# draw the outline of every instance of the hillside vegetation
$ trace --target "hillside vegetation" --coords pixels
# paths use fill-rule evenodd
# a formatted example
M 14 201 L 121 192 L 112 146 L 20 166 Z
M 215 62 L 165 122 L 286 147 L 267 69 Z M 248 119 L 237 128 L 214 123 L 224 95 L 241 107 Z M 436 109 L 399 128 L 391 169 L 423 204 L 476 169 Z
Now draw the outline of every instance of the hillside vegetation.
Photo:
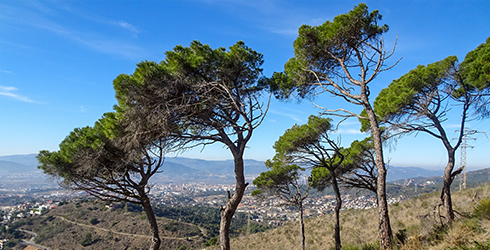
M 147 249 L 151 239 L 151 235 L 146 215 L 138 211 L 138 207 L 131 206 L 111 208 L 105 203 L 92 200 L 84 200 L 76 202 L 70 202 L 48 212 L 40 217 L 34 217 L 15 223 L 16 228 L 35 232 L 37 235 L 34 241 L 38 244 L 55 249 Z M 194 249 L 200 247 L 207 239 L 207 230 L 192 224 L 166 218 L 160 217 L 158 219 L 162 241 L 162 249 L 176 249 L 183 247 Z
M 151 239 L 147 219 L 139 206 L 117 203 L 113 204 L 92 200 L 80 200 L 61 203 L 60 207 L 48 211 L 40 217 L 33 217 L 16 222 L 11 228 L 26 230 L 38 233 L 34 241 L 38 244 L 55 249 L 147 249 Z M 490 249 L 490 183 L 475 188 L 471 188 L 455 193 L 453 198 L 454 206 L 458 215 L 456 221 L 448 228 L 442 227 L 435 208 L 439 200 L 439 192 L 424 194 L 414 198 L 390 205 L 390 217 L 397 244 L 396 249 L 412 250 L 416 249 L 483 250 Z M 158 207 L 156 211 L 162 238 L 161 249 L 218 249 L 218 246 L 204 246 L 211 242 L 215 244 L 218 233 L 219 211 L 213 208 L 201 207 Z M 297 222 L 291 222 L 284 226 L 245 236 L 246 214 L 239 213 L 232 224 L 231 230 L 234 236 L 231 242 L 232 249 L 299 249 L 299 227 Z M 379 249 L 378 242 L 376 209 L 358 210 L 349 209 L 341 212 L 341 233 L 343 248 L 348 250 Z M 306 249 L 330 249 L 334 248 L 333 229 L 333 217 L 329 215 L 307 219 L 305 223 Z M 267 228 L 253 222 L 251 231 L 262 231 Z M 21 238 L 27 239 L 31 237 L 27 232 L 17 231 Z
M 398 249 L 430 249 L 434 250 L 443 249 L 490 249 L 490 184 L 454 193 L 453 203 L 458 216 L 454 223 L 448 228 L 441 226 L 435 207 L 439 201 L 439 193 L 425 194 L 412 199 L 390 205 L 389 210 L 391 223 Z M 377 212 L 376 208 L 366 210 L 345 210 L 341 212 L 341 233 L 343 249 L 380 249 L 377 241 L 378 237 Z M 300 245 L 298 222 L 260 233 L 234 238 L 231 242 L 231 249 L 265 249 L 270 250 L 299 249 Z M 334 248 L 333 229 L 333 216 L 329 215 L 310 219 L 305 221 L 306 248 L 311 250 L 330 249 Z

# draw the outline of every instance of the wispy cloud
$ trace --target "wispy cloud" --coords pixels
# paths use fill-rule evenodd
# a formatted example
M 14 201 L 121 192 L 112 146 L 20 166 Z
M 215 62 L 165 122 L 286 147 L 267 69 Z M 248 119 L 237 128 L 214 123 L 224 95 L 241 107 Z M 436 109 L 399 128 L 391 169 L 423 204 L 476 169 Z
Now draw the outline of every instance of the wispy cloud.
M 118 26 L 123 28 L 135 34 L 141 33 L 140 32 L 137 28 L 130 24 L 124 21 L 119 21 L 117 22 L 111 22 L 117 24 Z
M 0 70 L 0 72 L 9 74 L 13 74 L 13 72 L 6 70 Z
M 22 9 L 9 6 L 8 11 L 0 11 L 0 14 L 4 14 L 0 19 L 8 20 L 6 22 L 15 25 L 29 26 L 56 34 L 67 39 L 105 54 L 119 55 L 133 59 L 140 58 L 144 52 L 144 49 L 134 44 L 134 42 L 108 35 L 113 33 L 102 33 L 94 31 L 82 31 L 76 27 L 69 26 L 68 24 L 63 23 L 58 14 L 67 11 L 79 17 L 81 22 L 95 22 L 102 24 L 101 28 L 105 28 L 118 27 L 130 32 L 134 38 L 140 31 L 133 25 L 125 21 L 108 20 L 100 17 L 95 17 L 89 16 L 69 6 L 65 6 L 62 8 L 58 6 L 52 6 L 39 2 L 35 2 L 35 4 L 28 4 Z
M 338 129 L 333 131 L 334 134 L 364 134 L 364 132 L 362 132 L 358 129 Z
M 303 116 L 299 114 L 295 114 L 292 112 L 282 112 L 277 110 L 271 109 L 270 108 L 269 113 L 270 113 L 282 116 L 287 117 L 299 123 L 303 123 L 306 121 L 300 117 L 302 117 Z
M 87 37 L 73 37 L 71 38 L 91 48 L 100 52 L 108 54 L 119 55 L 129 58 L 135 58 L 139 59 L 144 54 L 144 50 L 138 46 L 126 43 L 126 42 L 122 41 L 103 39 L 94 40 L 96 39 L 90 39 Z
M 6 96 L 11 97 L 17 100 L 25 102 L 34 103 L 34 101 L 27 97 L 13 93 L 18 90 L 18 89 L 14 87 L 0 86 L 0 95 L 2 96 Z

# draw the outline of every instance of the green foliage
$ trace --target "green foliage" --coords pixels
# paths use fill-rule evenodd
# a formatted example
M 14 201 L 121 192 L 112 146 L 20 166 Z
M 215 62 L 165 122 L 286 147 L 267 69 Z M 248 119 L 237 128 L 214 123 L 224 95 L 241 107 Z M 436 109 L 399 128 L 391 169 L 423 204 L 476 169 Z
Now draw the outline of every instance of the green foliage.
M 470 98 L 481 98 L 483 92 L 478 92 L 489 88 L 490 80 L 490 37 L 486 42 L 467 54 L 464 61 L 459 64 L 457 56 L 450 56 L 443 60 L 430 64 L 426 66 L 420 65 L 398 79 L 394 80 L 389 86 L 380 92 L 374 103 L 374 109 L 379 118 L 383 121 L 391 120 L 395 121 L 404 117 L 413 117 L 417 118 L 417 114 L 426 115 L 421 113 L 428 109 L 435 108 L 434 103 L 440 102 L 447 97 L 441 98 L 440 96 L 444 95 L 457 100 L 462 100 Z M 482 105 L 474 108 L 478 111 L 486 111 L 486 105 Z M 363 123 L 363 130 L 366 126 Z
M 480 222 L 480 220 L 475 218 L 469 218 L 471 219 L 464 220 L 461 226 L 461 228 L 465 229 L 465 231 L 472 231 L 477 233 L 481 233 L 485 231 L 484 230 L 481 225 Z
M 486 41 L 486 42 L 480 45 L 474 50 L 468 53 L 465 58 L 461 65 L 463 78 L 468 82 L 469 82 L 477 89 L 481 90 L 490 86 L 490 36 Z
M 252 196 L 263 195 L 265 191 L 269 191 L 274 190 L 280 188 L 284 188 L 288 189 L 292 182 L 297 181 L 299 177 L 299 173 L 298 171 L 302 170 L 300 167 L 294 164 L 285 166 L 272 166 L 269 164 L 272 164 L 270 160 L 268 160 L 269 166 L 267 167 L 272 170 L 261 173 L 252 183 L 257 186 L 257 189 L 252 192 Z
M 308 119 L 308 123 L 300 126 L 296 125 L 289 129 L 275 142 L 274 147 L 278 156 L 282 155 L 293 154 L 299 151 L 304 148 L 312 145 L 319 142 L 326 133 L 331 130 L 331 119 L 311 115 Z
M 206 229 L 208 233 L 207 236 L 212 237 L 219 235 L 220 214 L 220 210 L 221 209 L 201 206 L 177 207 L 166 206 L 164 207 L 154 207 L 155 215 L 159 217 L 163 217 L 180 221 L 194 224 Z M 238 236 L 243 229 L 247 225 L 248 219 L 247 213 L 236 213 L 233 218 L 230 228 L 230 235 L 234 236 Z M 251 232 L 256 228 L 264 231 L 270 227 L 260 224 L 252 220 L 250 223 Z M 176 224 L 168 229 L 176 228 L 174 229 L 183 231 L 184 226 Z M 195 231 L 188 228 L 190 236 L 199 234 L 199 231 Z
M 16 246 L 17 244 L 18 242 L 19 244 L 19 240 L 9 240 L 5 245 L 5 247 L 10 248 L 12 248 Z
M 92 235 L 91 233 L 87 233 L 85 236 L 85 237 L 81 242 L 80 244 L 85 247 L 86 246 L 91 245 L 92 243 Z
M 99 220 L 97 218 L 93 218 L 90 220 L 90 224 L 95 225 L 99 223 Z
M 432 96 L 431 94 L 439 88 L 443 89 L 446 87 L 440 87 L 451 83 L 448 79 L 452 77 L 452 73 L 456 68 L 457 56 L 451 56 L 443 60 L 426 66 L 420 65 L 415 69 L 404 75 L 398 79 L 393 81 L 389 86 L 380 92 L 374 103 L 374 108 L 379 117 L 383 120 L 389 120 L 398 118 L 411 113 L 420 105 L 424 105 L 424 100 Z
M 218 239 L 215 237 L 210 238 L 207 242 L 206 242 L 201 245 L 205 246 L 212 246 L 217 244 L 218 243 Z
M 395 238 L 397 245 L 404 245 L 407 238 L 407 230 L 405 229 L 400 229 L 397 233 L 396 231 Z
M 300 126 L 296 125 L 286 130 L 284 134 L 275 142 L 274 147 L 276 153 L 272 160 L 267 160 L 265 164 L 269 171 L 263 172 L 254 180 L 253 184 L 257 186 L 257 190 L 253 191 L 252 195 L 257 196 L 273 195 L 292 205 L 298 206 L 301 201 L 307 196 L 306 192 L 302 194 L 298 180 L 300 175 L 298 172 L 306 170 L 295 164 L 290 164 L 296 161 L 301 162 L 301 159 L 313 158 L 308 163 L 323 167 L 324 162 L 320 159 L 314 158 L 319 155 L 328 155 L 328 153 L 324 154 L 328 149 L 321 152 L 315 152 L 324 146 L 319 146 L 327 137 L 327 133 L 331 128 L 331 119 L 314 116 L 313 115 L 308 118 L 308 123 Z
M 429 241 L 432 242 L 437 243 L 443 240 L 445 235 L 447 235 L 448 230 L 448 226 L 444 225 L 443 226 L 437 225 L 435 225 L 433 230 L 429 235 Z
M 473 212 L 473 217 L 478 218 L 490 220 L 490 199 L 487 197 L 485 197 L 485 198 L 478 202 L 478 203 Z
M 115 126 L 114 113 L 107 113 L 92 127 L 75 128 L 59 145 L 60 150 L 55 152 L 51 152 L 44 150 L 39 153 L 37 157 L 40 164 L 38 168 L 42 169 L 44 173 L 50 175 L 63 181 L 64 186 L 73 187 L 72 184 L 90 179 L 99 178 L 103 180 L 109 178 L 108 169 L 115 172 L 119 172 L 123 173 L 126 169 L 121 167 L 122 163 L 118 160 L 124 161 L 122 149 L 115 145 L 108 135 L 113 136 L 115 128 L 111 131 L 106 129 L 103 124 L 111 123 Z M 104 169 L 99 165 L 105 165 Z
M 327 168 L 317 167 L 312 169 L 311 174 L 309 178 L 309 182 L 312 187 L 320 191 L 323 191 L 326 187 L 330 186 L 331 182 L 330 183 L 331 177 L 330 172 Z
M 354 55 L 353 51 L 366 46 L 366 42 L 370 42 L 379 38 L 384 33 L 388 31 L 388 25 L 379 26 L 378 24 L 382 17 L 377 10 L 369 12 L 366 4 L 360 4 L 348 13 L 336 16 L 333 21 L 327 21 L 321 25 L 317 26 L 303 25 L 299 28 L 298 37 L 294 42 L 294 49 L 295 57 L 291 58 L 286 64 L 284 73 L 275 73 L 268 82 L 271 86 L 271 90 L 275 93 L 276 97 L 288 97 L 292 92 L 296 90 L 301 98 L 307 96 L 314 92 L 314 83 L 319 83 L 328 82 L 328 78 L 335 76 L 338 71 L 343 71 L 339 62 L 333 57 L 344 58 L 346 62 L 350 61 L 350 57 Z
M 253 50 L 240 41 L 226 49 L 222 47 L 215 49 L 194 40 L 187 48 L 180 45 L 165 53 L 166 59 L 159 63 L 146 61 L 139 64 L 135 71 L 132 75 L 120 75 L 114 82 L 114 87 L 121 111 L 136 118 L 142 116 L 152 118 L 151 133 L 157 133 L 163 131 L 169 131 L 176 136 L 186 135 L 198 137 L 209 134 L 214 129 L 235 126 L 242 114 L 242 110 L 236 106 L 238 102 L 255 98 L 265 86 L 258 84 L 258 80 L 262 72 L 263 55 Z M 246 102 L 245 109 L 255 110 L 257 106 L 249 106 Z M 144 126 L 145 132 L 149 132 L 148 126 Z

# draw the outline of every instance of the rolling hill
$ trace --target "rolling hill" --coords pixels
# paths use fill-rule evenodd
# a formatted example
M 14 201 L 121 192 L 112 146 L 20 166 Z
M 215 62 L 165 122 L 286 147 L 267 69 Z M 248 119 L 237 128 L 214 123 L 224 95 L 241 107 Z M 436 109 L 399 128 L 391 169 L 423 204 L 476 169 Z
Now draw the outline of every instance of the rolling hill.
M 167 157 L 162 168 L 162 173 L 155 176 L 152 181 L 163 184 L 168 183 L 202 182 L 203 183 L 234 183 L 233 160 L 226 160 L 218 161 L 197 159 L 181 157 Z M 27 155 L 22 155 L 0 156 L 0 175 L 36 174 L 40 174 L 43 172 L 37 168 L 38 163 L 36 158 L 36 154 L 29 154 Z M 403 167 L 389 166 L 387 177 L 388 182 L 407 179 L 419 179 L 435 177 L 436 179 L 443 175 L 443 170 L 432 170 L 415 167 Z M 245 174 L 249 182 L 262 172 L 267 170 L 263 161 L 259 161 L 251 159 L 245 159 Z

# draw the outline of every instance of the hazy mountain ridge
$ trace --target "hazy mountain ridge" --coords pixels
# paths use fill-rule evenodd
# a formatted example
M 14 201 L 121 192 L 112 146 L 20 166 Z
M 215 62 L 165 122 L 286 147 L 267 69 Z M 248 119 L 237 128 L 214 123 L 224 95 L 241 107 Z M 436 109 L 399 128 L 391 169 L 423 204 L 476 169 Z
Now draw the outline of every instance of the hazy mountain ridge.
M 431 177 L 439 177 L 443 175 L 444 171 L 445 170 L 433 170 L 416 167 L 399 167 L 389 166 L 387 172 L 387 181 L 389 182 L 398 180 L 409 179 L 420 177 L 424 178 Z
M 32 172 L 36 171 L 37 172 L 41 172 L 41 170 L 31 168 L 33 167 L 31 166 L 29 166 L 15 162 L 10 161 L 0 160 L 0 174 L 15 174 L 19 173 Z
M 221 183 L 233 183 L 234 179 L 233 160 L 208 160 L 180 157 L 166 157 L 161 173 L 155 176 L 152 180 L 155 182 L 169 183 L 196 182 Z M 20 155 L 0 156 L 0 174 L 24 174 L 29 172 L 36 173 L 41 173 L 37 167 L 38 163 L 36 158 L 36 154 L 28 154 L 26 155 Z M 434 177 L 438 180 L 443 174 L 443 170 L 432 170 L 416 167 L 401 167 L 389 166 L 387 180 L 389 182 L 400 180 L 408 179 L 429 178 Z M 262 172 L 267 170 L 263 161 L 259 161 L 251 159 L 244 160 L 245 168 L 245 175 L 252 176 L 258 175 Z

